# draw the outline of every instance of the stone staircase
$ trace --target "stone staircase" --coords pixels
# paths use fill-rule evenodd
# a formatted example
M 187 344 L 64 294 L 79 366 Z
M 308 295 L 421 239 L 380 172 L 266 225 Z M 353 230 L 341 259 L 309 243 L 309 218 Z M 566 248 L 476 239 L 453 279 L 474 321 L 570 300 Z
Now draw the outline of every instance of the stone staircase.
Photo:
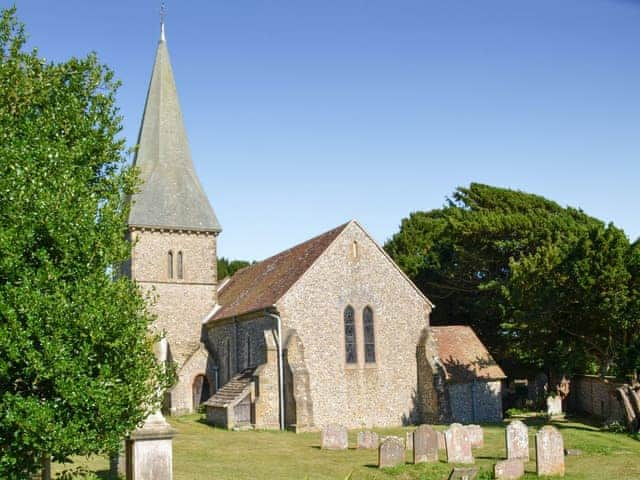
M 204 403 L 204 405 L 208 406 L 225 408 L 239 402 L 249 393 L 256 368 L 252 367 L 243 370 L 237 374 Z

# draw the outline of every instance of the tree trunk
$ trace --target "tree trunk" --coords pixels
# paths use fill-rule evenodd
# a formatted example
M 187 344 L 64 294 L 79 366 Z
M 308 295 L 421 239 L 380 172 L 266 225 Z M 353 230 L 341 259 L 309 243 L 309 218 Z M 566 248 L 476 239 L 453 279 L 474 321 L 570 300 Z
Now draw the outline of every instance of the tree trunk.
M 42 480 L 51 480 L 51 457 L 48 455 L 44 455 L 42 459 Z

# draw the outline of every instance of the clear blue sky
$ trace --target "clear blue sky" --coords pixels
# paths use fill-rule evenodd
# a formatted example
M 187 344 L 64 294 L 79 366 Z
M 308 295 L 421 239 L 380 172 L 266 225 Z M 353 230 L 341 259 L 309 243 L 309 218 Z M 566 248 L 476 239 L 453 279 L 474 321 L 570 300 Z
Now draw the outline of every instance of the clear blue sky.
M 402 218 L 412 211 L 438 208 L 455 188 L 476 181 L 538 193 L 623 227 L 633 240 L 640 235 L 640 0 L 315 0 L 173 1 L 168 1 L 167 38 L 196 169 L 223 226 L 219 254 L 234 258 L 261 259 L 355 217 L 382 243 L 396 231 Z M 128 143 L 135 143 L 157 42 L 159 1 L 18 0 L 19 17 L 26 22 L 31 41 L 46 58 L 58 60 L 95 50 L 123 82 L 119 98 Z

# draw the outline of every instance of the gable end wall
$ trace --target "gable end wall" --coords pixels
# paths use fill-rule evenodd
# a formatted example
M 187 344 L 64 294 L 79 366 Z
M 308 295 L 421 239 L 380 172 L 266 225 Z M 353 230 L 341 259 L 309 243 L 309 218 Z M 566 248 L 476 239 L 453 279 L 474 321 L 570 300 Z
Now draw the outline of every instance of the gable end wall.
M 286 337 L 289 329 L 296 329 L 304 348 L 305 363 L 308 367 L 313 408 L 313 423 L 317 427 L 336 422 L 352 428 L 364 426 L 393 426 L 419 421 L 419 414 L 416 399 L 417 382 L 416 351 L 422 330 L 428 326 L 430 305 L 357 224 L 352 222 L 276 305 L 282 317 Z M 348 304 L 354 308 L 358 349 L 358 364 L 345 364 L 343 311 Z M 376 347 L 376 361 L 373 365 L 364 363 L 362 311 L 367 305 L 373 309 Z M 354 259 L 353 242 L 357 242 L 358 255 Z

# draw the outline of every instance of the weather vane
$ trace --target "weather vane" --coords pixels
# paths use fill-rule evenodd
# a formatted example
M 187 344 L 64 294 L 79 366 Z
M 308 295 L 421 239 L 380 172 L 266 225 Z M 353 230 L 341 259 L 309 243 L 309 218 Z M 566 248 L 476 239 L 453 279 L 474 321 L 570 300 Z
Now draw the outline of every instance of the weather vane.
M 161 2 L 160 11 L 160 16 L 161 36 L 161 40 L 164 41 L 165 39 L 164 29 L 164 25 L 166 14 L 166 5 L 164 1 Z

